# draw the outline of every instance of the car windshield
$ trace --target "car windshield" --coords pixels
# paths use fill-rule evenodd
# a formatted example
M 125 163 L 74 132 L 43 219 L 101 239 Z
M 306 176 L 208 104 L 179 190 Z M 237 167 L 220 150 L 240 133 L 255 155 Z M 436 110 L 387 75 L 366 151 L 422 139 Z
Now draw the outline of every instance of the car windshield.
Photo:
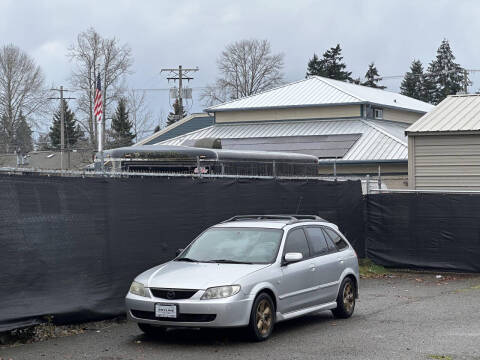
M 275 229 L 253 228 L 211 228 L 200 235 L 176 260 L 179 261 L 192 261 L 207 262 L 230 263 L 272 263 L 276 259 L 282 236 L 284 230 Z

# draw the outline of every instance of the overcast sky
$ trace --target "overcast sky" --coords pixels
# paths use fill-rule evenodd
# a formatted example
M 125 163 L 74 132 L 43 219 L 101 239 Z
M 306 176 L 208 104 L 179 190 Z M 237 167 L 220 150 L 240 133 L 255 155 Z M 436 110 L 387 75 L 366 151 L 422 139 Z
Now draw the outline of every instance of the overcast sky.
M 480 1 L 416 0 L 392 0 L 280 1 L 246 1 L 204 1 L 86 0 L 79 1 L 57 0 L 0 0 L 0 38 L 3 44 L 14 43 L 32 56 L 42 68 L 48 84 L 68 86 L 68 79 L 72 65 L 66 57 L 67 48 L 74 42 L 77 34 L 92 26 L 104 37 L 115 37 L 131 46 L 134 57 L 133 74 L 126 79 L 129 86 L 135 88 L 165 88 L 170 85 L 158 71 L 163 67 L 197 67 L 201 68 L 190 85 L 195 88 L 213 81 L 216 75 L 216 59 L 225 45 L 236 40 L 255 38 L 270 40 L 274 52 L 283 52 L 285 56 L 285 79 L 290 82 L 304 78 L 308 60 L 314 52 L 321 54 L 328 48 L 340 42 L 347 67 L 355 77 L 364 75 L 370 62 L 375 61 L 381 76 L 404 74 L 414 57 L 426 64 L 432 60 L 442 39 L 448 38 L 457 60 L 465 68 L 480 69 L 480 50 L 478 36 L 480 32 Z M 150 107 L 157 114 L 169 112 L 168 91 L 148 93 Z M 392 91 L 398 90 L 400 80 L 388 80 L 383 83 Z M 480 75 L 473 75 L 473 92 L 480 88 Z M 198 99 L 194 99 L 191 111 L 204 109 Z

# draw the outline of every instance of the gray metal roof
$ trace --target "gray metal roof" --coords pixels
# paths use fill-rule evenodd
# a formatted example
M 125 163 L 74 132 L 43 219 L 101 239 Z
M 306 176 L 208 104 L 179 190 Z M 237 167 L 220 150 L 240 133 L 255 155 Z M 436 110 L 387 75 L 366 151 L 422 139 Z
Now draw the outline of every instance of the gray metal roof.
M 480 131 L 480 95 L 456 95 L 449 96 L 438 105 L 433 110 L 422 117 L 405 130 L 408 134 L 423 133 L 448 132 L 471 131 Z
M 166 127 L 146 138 L 140 141 L 132 146 L 149 145 L 154 144 L 175 137 L 209 126 L 213 125 L 214 121 L 214 117 L 208 114 L 204 113 L 195 113 L 185 117 L 171 125 Z
M 374 104 L 386 107 L 402 109 L 409 111 L 425 113 L 433 109 L 432 105 L 397 93 L 317 76 L 314 76 L 257 94 L 229 102 L 210 107 L 206 111 L 211 112 L 276 108 L 281 108 L 315 106 L 343 105 L 352 104 Z
M 358 119 L 336 119 L 334 120 L 319 120 L 276 122 L 221 125 L 217 124 L 161 143 L 167 145 L 182 145 L 184 141 L 193 139 L 212 138 L 229 139 L 271 137 L 285 137 L 285 142 L 289 142 L 289 137 L 320 135 L 332 135 L 359 134 L 360 137 L 339 161 L 365 162 L 372 161 L 406 161 L 408 154 L 406 138 L 403 133 L 407 124 L 390 122 L 386 122 L 384 127 L 379 126 L 378 121 Z M 324 158 L 319 161 L 329 161 Z

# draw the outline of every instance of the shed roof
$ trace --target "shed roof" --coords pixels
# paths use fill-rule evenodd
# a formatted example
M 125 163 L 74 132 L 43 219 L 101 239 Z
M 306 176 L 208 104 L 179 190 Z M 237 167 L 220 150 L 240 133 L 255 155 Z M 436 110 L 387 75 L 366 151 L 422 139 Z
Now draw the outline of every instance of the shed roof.
M 335 135 L 358 134 L 359 137 L 342 158 L 335 161 L 348 162 L 391 161 L 406 161 L 408 154 L 406 139 L 404 132 L 407 124 L 395 122 L 385 122 L 381 127 L 377 121 L 358 119 L 337 119 L 333 120 L 315 120 L 240 124 L 218 124 L 165 141 L 160 143 L 167 145 L 181 145 L 191 139 L 213 138 L 228 139 L 285 137 L 285 144 L 293 137 L 319 135 Z M 320 159 L 325 162 L 333 161 L 333 159 Z M 326 141 L 332 141 L 326 136 Z
M 318 76 L 312 76 L 306 79 L 291 83 L 254 95 L 210 107 L 206 111 L 211 112 L 281 108 L 321 106 L 357 104 L 370 104 L 416 112 L 424 113 L 433 109 L 432 105 L 400 94 L 388 91 L 331 79 Z
M 406 133 L 413 136 L 417 133 L 433 133 L 452 132 L 475 131 L 480 131 L 480 95 L 475 94 L 473 95 L 455 95 L 449 96 L 440 103 L 430 112 L 426 114 L 406 129 Z
M 214 117 L 206 113 L 195 113 L 185 117 L 174 123 L 166 127 L 146 138 L 140 141 L 133 146 L 149 145 L 175 137 L 212 125 L 214 122 Z

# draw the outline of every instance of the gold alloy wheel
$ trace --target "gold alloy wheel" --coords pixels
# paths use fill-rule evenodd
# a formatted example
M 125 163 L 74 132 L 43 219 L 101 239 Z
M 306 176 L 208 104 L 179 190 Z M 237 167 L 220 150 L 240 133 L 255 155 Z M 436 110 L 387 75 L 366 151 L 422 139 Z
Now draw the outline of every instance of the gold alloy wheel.
M 355 304 L 355 298 L 353 286 L 351 282 L 347 282 L 344 288 L 343 295 L 343 302 L 345 310 L 349 313 L 351 313 Z
M 257 307 L 256 316 L 256 320 L 257 328 L 260 334 L 264 336 L 268 334 L 271 328 L 272 324 L 272 309 L 270 303 L 266 299 L 262 299 L 259 303 Z

